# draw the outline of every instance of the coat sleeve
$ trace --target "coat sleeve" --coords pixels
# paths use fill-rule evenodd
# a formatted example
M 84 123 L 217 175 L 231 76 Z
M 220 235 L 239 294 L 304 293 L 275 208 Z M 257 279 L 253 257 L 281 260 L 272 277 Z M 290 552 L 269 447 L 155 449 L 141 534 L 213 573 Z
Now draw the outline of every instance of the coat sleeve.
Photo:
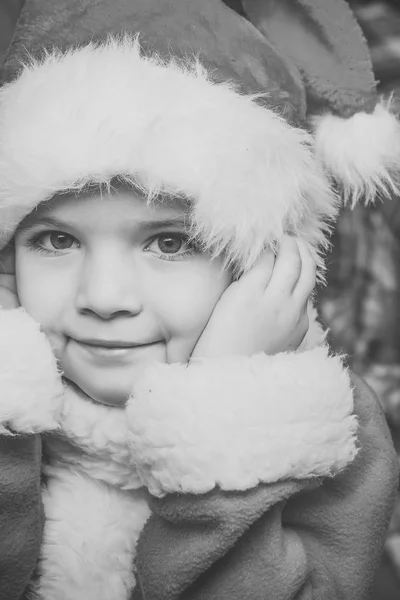
M 23 593 L 33 573 L 39 554 L 41 541 L 43 522 L 40 487 L 40 466 L 41 458 L 40 435 L 0 435 L 0 600 L 19 600 Z
M 57 428 L 57 414 L 62 393 L 62 386 L 56 363 L 46 338 L 40 331 L 39 326 L 22 310 L 0 310 L 0 600 L 19 600 L 34 570 L 39 554 L 43 522 L 40 485 L 41 461 L 41 446 L 39 433 Z
M 269 597 L 278 600 L 366 600 L 378 565 L 398 483 L 398 467 L 389 432 L 375 396 L 362 381 L 351 381 L 339 358 L 330 356 L 324 347 L 300 354 L 254 357 L 250 359 L 232 360 L 218 366 L 200 365 L 190 373 L 191 367 L 165 366 L 148 370 L 128 406 L 133 457 L 150 492 L 152 514 L 139 539 L 136 564 L 137 583 L 133 596 L 134 600 L 264 600 Z

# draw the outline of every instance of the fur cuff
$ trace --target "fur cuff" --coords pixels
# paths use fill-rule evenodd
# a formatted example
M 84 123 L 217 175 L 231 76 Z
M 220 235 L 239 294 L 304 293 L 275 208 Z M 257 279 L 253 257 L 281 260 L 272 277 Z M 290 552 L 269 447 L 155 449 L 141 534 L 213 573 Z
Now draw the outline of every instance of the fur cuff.
M 16 433 L 37 433 L 54 429 L 58 426 L 57 419 L 60 408 L 63 391 L 63 387 L 57 367 L 56 361 L 47 338 L 40 330 L 39 325 L 20 307 L 15 310 L 0 310 L 0 433 L 11 434 L 10 430 Z
M 356 439 L 357 420 L 353 414 L 353 396 L 348 374 L 339 357 L 329 356 L 327 346 L 304 352 L 269 356 L 261 354 L 250 357 L 230 357 L 222 360 L 204 361 L 189 366 L 158 364 L 147 369 L 127 407 L 133 461 L 144 483 L 152 494 L 161 496 L 168 492 L 205 493 L 217 486 L 225 490 L 243 490 L 251 488 L 261 482 L 269 483 L 284 479 L 334 475 L 353 460 L 357 452 Z

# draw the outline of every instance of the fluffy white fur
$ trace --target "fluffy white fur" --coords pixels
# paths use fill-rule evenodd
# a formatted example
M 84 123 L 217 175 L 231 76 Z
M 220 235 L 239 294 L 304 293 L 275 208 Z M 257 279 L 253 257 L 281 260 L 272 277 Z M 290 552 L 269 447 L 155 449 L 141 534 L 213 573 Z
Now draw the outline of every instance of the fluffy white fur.
M 110 485 L 125 489 L 134 490 L 142 486 L 131 459 L 131 455 L 128 444 L 128 424 L 125 411 L 94 403 L 71 386 L 66 386 L 60 417 L 61 433 L 55 441 L 51 437 L 47 442 L 47 446 L 50 450 L 50 454 L 56 458 L 58 463 L 64 467 L 77 468 L 84 472 L 90 472 L 91 476 Z
M 400 194 L 400 123 L 390 108 L 390 102 L 379 103 L 372 114 L 360 112 L 347 119 L 329 114 L 314 119 L 313 123 L 315 131 L 315 145 L 316 153 L 329 173 L 342 187 L 345 201 L 350 201 L 353 205 L 361 199 L 368 203 L 374 201 L 377 196 L 389 197 Z
M 132 454 L 142 480 L 153 495 L 162 496 L 169 492 L 192 493 L 205 493 L 217 486 L 225 490 L 243 490 L 251 488 L 262 482 L 268 483 L 290 478 L 298 479 L 332 475 L 344 468 L 356 456 L 356 437 L 357 422 L 353 412 L 353 397 L 348 375 L 339 357 L 329 356 L 326 346 L 305 352 L 269 356 L 262 354 L 251 357 L 232 357 L 189 365 L 156 365 L 149 367 L 135 388 L 134 396 L 127 405 Z
M 213 83 L 198 61 L 187 64 L 142 56 L 138 40 L 126 37 L 97 46 L 93 44 L 61 54 L 56 52 L 26 66 L 18 79 L 0 90 L 0 246 L 10 237 L 19 221 L 40 202 L 65 189 L 79 190 L 90 180 L 108 185 L 113 176 L 120 175 L 135 181 L 151 199 L 160 192 L 179 194 L 192 199 L 195 231 L 207 246 L 216 251 L 227 250 L 228 258 L 243 266 L 250 266 L 267 243 L 272 244 L 288 229 L 307 238 L 315 248 L 325 241 L 326 221 L 336 214 L 336 199 L 312 151 L 312 137 L 304 130 L 294 128 L 272 111 L 258 105 L 255 97 L 241 95 L 229 85 Z
M 41 600 L 129 600 L 135 583 L 133 564 L 138 537 L 149 515 L 149 510 L 143 490 L 127 492 L 98 480 L 92 474 L 90 470 L 86 473 L 79 469 L 60 467 L 56 461 L 55 464 L 45 466 L 45 473 L 49 476 L 48 485 L 43 490 L 43 498 L 46 520 L 40 567 L 40 578 L 35 590 Z
M 48 341 L 36 322 L 22 308 L 15 310 L 0 310 L 0 433 L 10 433 L 7 428 L 16 431 L 26 433 L 36 433 L 53 430 L 58 427 L 58 418 L 61 407 L 63 388 L 55 359 Z
M 316 321 L 301 353 L 235 358 L 185 367 L 181 365 L 157 365 L 149 368 L 137 387 L 125 411 L 97 405 L 69 386 L 63 386 L 49 344 L 37 325 L 22 309 L 0 312 L 0 424 L 24 432 L 54 430 L 44 437 L 43 471 L 46 476 L 43 495 L 46 518 L 38 581 L 31 590 L 43 600 L 128 600 L 134 585 L 133 565 L 138 537 L 149 515 L 146 486 L 152 494 L 163 496 L 168 491 L 204 493 L 217 485 L 229 490 L 247 489 L 262 481 L 330 475 L 345 467 L 355 456 L 356 417 L 352 415 L 353 403 L 349 380 L 339 358 L 329 357 L 326 348 L 307 349 L 321 342 L 324 334 Z M 311 320 L 315 312 L 310 307 Z
M 47 478 L 47 483 L 43 489 L 43 499 L 46 518 L 40 566 L 40 578 L 34 589 L 42 600 L 129 600 L 135 583 L 133 567 L 138 537 L 150 513 L 145 490 L 136 472 L 128 444 L 128 423 L 124 411 L 94 404 L 74 388 L 66 386 L 59 418 L 60 429 L 57 435 L 47 436 L 44 441 L 45 455 L 43 470 Z
M 43 489 L 43 500 L 46 517 L 38 582 L 32 584 L 31 593 L 42 600 L 128 600 L 134 585 L 133 568 L 137 539 L 149 514 L 145 491 L 132 463 L 128 440 L 127 420 L 124 411 L 95 405 L 63 384 L 49 342 L 35 321 L 22 309 L 0 311 L 0 434 L 45 432 L 43 469 L 47 481 Z

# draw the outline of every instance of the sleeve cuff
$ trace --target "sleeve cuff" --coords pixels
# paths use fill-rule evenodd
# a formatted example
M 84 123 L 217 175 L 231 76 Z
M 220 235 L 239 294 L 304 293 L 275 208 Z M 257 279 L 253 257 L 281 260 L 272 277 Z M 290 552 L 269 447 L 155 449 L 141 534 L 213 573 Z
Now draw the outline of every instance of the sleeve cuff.
M 4 433 L 37 433 L 52 430 L 58 427 L 58 419 L 63 393 L 63 387 L 56 361 L 47 338 L 40 330 L 39 325 L 22 309 L 0 310 L 0 430 Z
M 250 357 L 230 357 L 225 359 L 200 362 L 189 366 L 177 364 L 157 364 L 148 368 L 137 385 L 127 407 L 132 457 L 143 482 L 153 495 L 161 496 L 170 492 L 205 493 L 217 486 L 224 490 L 246 490 L 262 483 L 270 483 L 285 479 L 301 479 L 334 475 L 352 461 L 357 453 L 356 440 L 357 421 L 353 413 L 353 395 L 348 374 L 339 356 L 330 356 L 327 346 L 300 353 L 284 353 L 273 356 L 261 354 Z

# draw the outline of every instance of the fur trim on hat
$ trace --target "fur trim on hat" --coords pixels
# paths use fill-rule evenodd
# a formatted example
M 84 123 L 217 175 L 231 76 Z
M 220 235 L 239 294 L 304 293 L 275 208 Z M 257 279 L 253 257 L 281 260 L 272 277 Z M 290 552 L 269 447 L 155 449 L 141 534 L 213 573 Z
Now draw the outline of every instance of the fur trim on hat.
M 9 240 L 20 220 L 41 202 L 64 190 L 81 190 L 90 182 L 108 185 L 114 177 L 119 176 L 141 188 L 150 200 L 161 194 L 177 194 L 191 199 L 195 233 L 208 249 L 218 252 L 225 251 L 229 260 L 247 269 L 267 245 L 273 245 L 287 230 L 302 236 L 315 248 L 326 242 L 327 222 L 336 215 L 337 201 L 312 151 L 312 137 L 305 131 L 291 126 L 273 111 L 257 104 L 257 97 L 241 95 L 231 85 L 214 83 L 198 61 L 183 65 L 173 60 L 167 63 L 160 58 L 142 56 L 138 39 L 126 37 L 120 40 L 110 39 L 102 45 L 90 45 L 64 53 L 46 54 L 42 61 L 27 65 L 18 79 L 0 89 L 0 247 Z

